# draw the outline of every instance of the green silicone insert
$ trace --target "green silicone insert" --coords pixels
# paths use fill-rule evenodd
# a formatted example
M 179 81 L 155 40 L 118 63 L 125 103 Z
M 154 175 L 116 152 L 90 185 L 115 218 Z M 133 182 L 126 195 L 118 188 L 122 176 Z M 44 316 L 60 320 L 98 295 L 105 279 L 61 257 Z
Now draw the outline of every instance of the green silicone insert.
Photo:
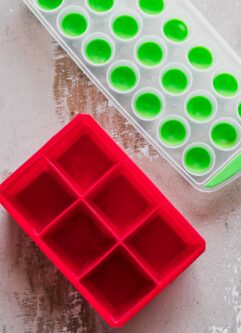
M 187 88 L 189 83 L 189 80 L 186 74 L 181 70 L 177 68 L 172 68 L 174 69 L 170 69 L 165 72 L 162 77 L 162 84 L 166 91 L 173 94 L 180 94 L 184 92 Z
M 226 97 L 231 97 L 235 95 L 238 92 L 239 86 L 237 79 L 232 75 L 228 73 L 223 73 L 218 75 L 214 78 L 213 83 L 214 89 L 221 95 L 225 96 Z
M 218 148 L 225 149 L 231 149 L 237 144 L 239 137 L 238 131 L 237 130 L 232 124 L 225 122 L 220 122 L 213 127 L 211 131 L 211 138 L 213 142 Z
M 187 26 L 185 22 L 179 19 L 172 19 L 168 21 L 164 24 L 164 26 L 163 31 L 165 36 L 169 39 L 175 42 L 181 42 L 185 41 L 189 34 L 189 31 Z
M 112 8 L 114 4 L 114 0 L 88 0 L 88 4 L 90 8 L 94 11 L 99 12 L 106 12 L 112 9 Z
M 141 10 L 147 14 L 152 15 L 157 15 L 161 13 L 164 9 L 165 5 L 164 0 L 139 0 L 139 6 Z
M 63 0 L 37 0 L 37 3 L 39 7 L 45 10 L 55 10 L 57 8 L 62 4 Z
M 191 49 L 188 54 L 188 58 L 190 62 L 195 68 L 199 69 L 203 69 L 203 70 L 207 69 L 211 67 L 213 63 L 213 56 L 211 52 L 208 48 L 202 46 L 198 46 Z
M 241 170 L 241 154 L 240 154 L 237 156 L 231 161 L 219 172 L 209 181 L 205 184 L 205 188 L 210 189 L 215 187 L 221 184 L 230 179 L 234 176 L 238 174 Z
M 138 48 L 137 53 L 137 57 L 140 63 L 148 67 L 152 67 L 156 66 L 160 64 L 163 58 L 163 51 L 161 46 L 155 42 L 149 41 L 147 42 L 143 42 Z
M 188 115 L 195 121 L 200 122 L 204 122 L 208 120 L 212 117 L 214 109 L 213 104 L 207 97 L 203 96 L 195 96 L 191 98 L 190 98 L 186 105 Z
M 116 90 L 120 92 L 127 92 L 133 89 L 135 86 L 137 82 L 137 76 L 135 71 L 130 67 L 125 65 L 120 65 L 122 66 L 118 66 L 111 70 L 110 74 L 109 75 L 109 81 L 112 87 Z
M 83 14 L 75 12 L 67 14 L 63 17 L 63 18 L 61 22 L 61 28 L 64 34 L 69 37 L 78 37 L 82 35 L 87 29 L 88 25 L 88 22 L 86 18 Z
M 152 92 L 144 92 L 140 94 L 139 94 L 135 100 L 134 105 L 135 112 L 142 118 L 148 120 L 154 119 L 155 118 L 161 113 L 162 107 L 162 102 L 159 96 Z
M 85 50 L 85 54 L 87 59 L 92 63 L 97 65 L 101 65 L 107 63 L 110 59 L 112 55 L 112 48 L 110 44 L 106 40 L 99 38 L 95 39 L 94 39 L 87 43 Z
M 183 160 L 185 168 L 191 173 L 197 175 L 201 175 L 205 174 L 211 169 L 213 162 L 213 158 L 211 154 L 208 149 L 201 146 L 194 146 L 190 148 L 184 153 L 184 158 Z
M 159 136 L 161 141 L 165 144 L 170 147 L 176 147 L 182 145 L 185 141 L 187 137 L 187 131 L 186 127 L 180 120 L 176 119 L 168 119 L 162 123 L 159 129 Z
M 241 102 L 238 107 L 238 114 L 241 119 Z
M 114 20 L 112 24 L 112 29 L 114 33 L 117 37 L 121 39 L 128 40 L 134 38 L 137 34 L 139 30 L 139 24 L 135 18 L 129 15 L 121 15 Z

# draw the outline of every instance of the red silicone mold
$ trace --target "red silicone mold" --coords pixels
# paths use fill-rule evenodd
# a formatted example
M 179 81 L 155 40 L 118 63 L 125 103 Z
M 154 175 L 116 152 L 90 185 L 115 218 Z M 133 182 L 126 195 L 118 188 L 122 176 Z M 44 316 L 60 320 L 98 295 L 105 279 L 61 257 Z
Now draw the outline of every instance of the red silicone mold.
M 0 185 L 0 201 L 15 220 L 108 323 L 114 327 L 122 326 L 195 260 L 205 250 L 205 242 L 185 219 L 169 202 L 152 183 L 89 115 L 80 115 L 73 120 L 20 168 Z

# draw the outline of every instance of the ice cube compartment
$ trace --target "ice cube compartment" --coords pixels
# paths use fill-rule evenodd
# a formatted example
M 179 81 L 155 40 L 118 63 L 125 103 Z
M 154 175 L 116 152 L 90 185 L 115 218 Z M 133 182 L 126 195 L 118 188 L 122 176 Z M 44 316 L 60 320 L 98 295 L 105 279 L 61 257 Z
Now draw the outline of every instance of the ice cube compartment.
M 226 183 L 241 170 L 237 165 L 234 173 L 229 167 L 239 158 L 241 147 L 241 139 L 238 134 L 241 129 L 241 119 L 238 112 L 241 88 L 240 60 L 232 50 L 188 0 L 133 0 L 129 1 L 111 0 L 87 0 L 83 1 L 71 0 L 23 0 L 79 66 L 112 102 L 155 147 L 190 182 L 199 190 L 208 191 L 215 190 Z M 193 146 L 197 147 L 204 144 L 213 157 L 212 162 L 205 168 L 193 173 L 184 161 L 186 151 Z M 186 135 L 179 143 L 173 144 L 173 140 L 164 140 L 159 129 L 164 120 L 169 117 L 179 117 L 180 127 L 185 127 Z M 211 127 L 224 117 L 227 121 L 226 129 L 235 122 L 236 140 L 229 144 L 230 149 L 219 142 L 230 140 L 230 130 L 219 131 L 219 138 L 210 134 Z M 195 158 L 198 165 L 204 155 L 196 150 Z M 230 174 L 214 184 L 213 179 L 220 179 L 220 173 Z
M 196 259 L 205 249 L 204 241 L 184 218 L 176 210 L 151 182 L 89 115 L 80 115 L 73 120 L 22 166 L 0 185 L 0 202 L 16 221 L 88 301 L 112 327 L 122 326 Z

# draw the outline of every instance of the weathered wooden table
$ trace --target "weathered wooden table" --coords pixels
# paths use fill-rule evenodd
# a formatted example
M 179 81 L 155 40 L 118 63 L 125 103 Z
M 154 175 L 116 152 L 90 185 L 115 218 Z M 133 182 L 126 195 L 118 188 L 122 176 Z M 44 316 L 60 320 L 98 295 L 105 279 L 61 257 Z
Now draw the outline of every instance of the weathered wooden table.
M 189 269 L 125 327 L 120 332 L 131 333 L 241 333 L 241 179 L 228 187 L 214 194 L 203 194 L 196 191 L 163 160 L 111 105 L 105 99 L 58 46 L 19 0 L 2 1 L 0 9 L 1 16 L 0 28 L 0 180 L 4 179 L 40 147 L 49 138 L 75 115 L 84 112 L 90 113 L 150 177 L 165 194 L 207 240 L 207 253 Z M 67 281 L 61 275 L 11 219 L 3 208 L 0 208 L 0 333 L 102 333 L 113 332 L 102 321 Z M 241 0 L 192 0 L 196 4 L 237 51 L 241 56 Z

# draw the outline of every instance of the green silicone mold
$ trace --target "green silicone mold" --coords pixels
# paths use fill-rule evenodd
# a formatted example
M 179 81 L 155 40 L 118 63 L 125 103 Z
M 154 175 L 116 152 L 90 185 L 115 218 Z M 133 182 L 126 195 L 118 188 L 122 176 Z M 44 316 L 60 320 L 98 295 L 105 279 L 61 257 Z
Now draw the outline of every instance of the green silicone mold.
M 133 104 L 133 109 L 137 116 L 142 119 L 147 120 L 153 120 L 157 118 L 161 113 L 163 109 L 164 105 L 163 98 L 158 91 L 154 91 L 153 89 L 146 89 L 138 92 L 137 93 L 134 97 Z
M 207 122 L 213 117 L 215 112 L 216 112 L 215 108 L 216 108 L 214 101 L 208 96 L 206 96 L 201 93 L 198 93 L 188 98 L 186 105 L 186 112 L 190 119 L 198 123 L 203 123 Z
M 56 10 L 63 2 L 63 0 L 51 0 L 53 1 L 45 0 L 37 0 L 37 3 L 40 9 L 41 8 L 42 10 L 49 11 Z
M 195 68 L 201 70 L 206 70 L 213 66 L 213 61 L 214 61 L 212 52 L 206 47 L 202 46 L 196 46 L 192 48 L 191 48 L 189 52 L 188 53 L 188 59 L 191 65 Z
M 187 140 L 189 136 L 189 131 L 188 126 L 185 121 L 185 120 L 179 117 L 171 117 L 162 121 L 162 122 L 159 128 L 159 138 L 162 143 L 169 148 L 176 148 L 182 146 Z
M 212 151 L 208 147 L 201 144 L 195 144 L 185 150 L 183 157 L 183 162 L 184 166 L 187 170 L 189 172 L 195 175 L 204 175 L 212 169 L 214 163 L 214 159 Z
M 87 17 L 83 14 L 78 12 L 69 12 L 71 13 L 67 13 L 62 17 L 60 25 L 62 32 L 65 36 L 74 38 L 82 36 L 86 31 L 88 27 L 88 21 Z
M 120 39 L 124 40 L 128 40 L 132 39 L 138 35 L 140 29 L 140 25 L 137 19 L 134 17 L 130 15 L 126 14 L 122 14 L 122 15 L 115 17 L 112 23 L 112 29 L 114 36 Z
M 181 94 L 187 91 L 190 81 L 189 83 L 190 80 L 187 73 L 183 70 L 179 68 L 175 67 L 168 69 L 164 71 L 161 78 L 161 82 L 164 89 L 167 93 L 177 95 Z
M 187 25 L 183 20 L 176 18 L 172 19 L 171 19 L 166 22 L 165 23 L 163 27 L 163 32 L 166 38 L 174 42 L 178 42 L 179 43 L 183 42 L 188 38 L 189 34 L 189 29 Z
M 238 108 L 238 116 L 241 120 L 241 103 L 239 103 Z
M 223 73 L 216 75 L 213 81 L 213 86 L 217 93 L 225 97 L 232 97 L 236 95 L 239 89 L 239 84 L 235 76 L 229 73 Z
M 83 52 L 87 61 L 92 64 L 98 66 L 104 65 L 108 63 L 112 57 L 113 55 L 113 47 L 111 43 L 108 40 L 101 36 L 96 37 L 98 36 L 92 38 L 85 43 Z
M 140 8 L 145 14 L 152 15 L 157 15 L 163 12 L 165 5 L 164 0 L 138 0 L 138 3 Z
M 138 80 L 138 74 L 135 68 L 128 64 L 122 63 L 124 64 L 117 64 L 112 67 L 109 72 L 107 77 L 110 87 L 117 92 L 121 93 L 125 93 L 129 92 L 135 88 L 137 84 Z
M 114 0 L 87 0 L 87 1 L 89 8 L 98 13 L 104 13 L 109 11 L 113 8 L 114 4 Z
M 141 42 L 136 51 L 137 58 L 140 64 L 146 67 L 155 67 L 161 64 L 163 60 L 164 55 L 164 51 L 162 46 L 158 43 L 156 41 L 148 40 L 150 41 L 145 41 Z
M 225 120 L 222 120 L 214 125 L 211 130 L 211 139 L 214 145 L 218 148 L 223 150 L 227 150 L 232 149 L 238 144 L 240 137 L 238 129 L 238 125 L 236 126 L 232 124 L 232 123 Z

